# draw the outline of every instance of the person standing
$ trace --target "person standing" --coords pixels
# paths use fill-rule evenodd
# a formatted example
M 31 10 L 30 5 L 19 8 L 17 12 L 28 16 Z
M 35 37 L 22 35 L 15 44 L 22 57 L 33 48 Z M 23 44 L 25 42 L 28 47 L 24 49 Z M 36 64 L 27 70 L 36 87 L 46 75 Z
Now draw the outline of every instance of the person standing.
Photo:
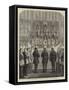
M 19 69 L 20 73 L 19 71 L 19 77 L 22 78 L 24 77 L 23 70 L 24 63 L 22 51 L 22 48 L 20 48 L 19 53 Z
M 45 47 L 41 54 L 42 59 L 43 71 L 44 72 L 48 71 L 47 70 L 48 57 L 48 53 Z
M 61 72 L 61 49 L 59 47 L 57 51 L 57 55 L 56 66 L 56 72 L 59 73 Z
M 33 59 L 34 57 L 33 61 L 34 67 L 34 71 L 36 74 L 37 70 L 39 61 L 39 56 L 40 56 L 37 48 L 36 47 L 33 53 Z
M 55 48 L 51 48 L 50 56 L 50 60 L 52 65 L 52 72 L 56 72 L 55 71 L 56 59 L 56 53 L 54 49 Z
M 30 48 L 27 48 L 27 52 L 26 53 L 27 57 L 26 62 L 27 60 L 27 74 L 33 73 L 32 72 L 32 64 L 31 55 Z
M 61 57 L 61 71 L 63 75 L 64 73 L 64 50 L 62 50 Z
M 27 59 L 26 48 L 25 48 L 23 53 L 24 59 L 24 71 L 23 69 L 24 76 L 27 76 Z

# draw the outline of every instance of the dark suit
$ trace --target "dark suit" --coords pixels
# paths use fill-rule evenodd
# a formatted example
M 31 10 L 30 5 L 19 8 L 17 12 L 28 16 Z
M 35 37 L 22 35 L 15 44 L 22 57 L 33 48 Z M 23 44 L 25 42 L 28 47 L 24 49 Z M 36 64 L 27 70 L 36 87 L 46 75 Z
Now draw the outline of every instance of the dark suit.
M 56 52 L 54 50 L 50 52 L 50 59 L 52 66 L 52 72 L 56 71 L 55 70 L 56 58 Z
M 61 71 L 63 75 L 64 73 L 64 51 L 61 56 L 61 63 L 62 61 L 61 67 Z
M 34 57 L 33 61 L 34 67 L 35 72 L 37 72 L 38 65 L 39 61 L 39 54 L 38 50 L 34 50 L 33 55 L 33 59 Z
M 26 62 L 27 56 L 25 51 L 23 52 L 24 60 L 24 67 L 23 72 L 26 77 L 27 74 L 27 66 Z
M 44 50 L 43 50 L 42 54 L 41 54 L 43 67 L 43 71 L 44 73 L 47 69 L 48 57 L 48 52 Z

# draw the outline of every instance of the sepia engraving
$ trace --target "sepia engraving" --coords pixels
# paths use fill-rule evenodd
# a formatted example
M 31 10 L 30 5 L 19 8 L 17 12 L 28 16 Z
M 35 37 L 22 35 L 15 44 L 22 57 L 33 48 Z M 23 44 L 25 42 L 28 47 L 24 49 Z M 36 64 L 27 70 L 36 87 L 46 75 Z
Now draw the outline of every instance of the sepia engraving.
M 37 79 L 42 79 L 43 81 L 43 77 L 46 81 L 48 77 L 48 80 L 55 79 L 60 79 L 64 78 L 65 66 L 65 58 L 64 60 L 65 55 L 64 50 L 65 50 L 64 46 L 65 48 L 64 41 L 65 43 L 64 36 L 65 38 L 64 34 L 65 26 L 64 27 L 65 19 L 65 12 L 63 11 L 50 10 L 34 9 L 29 9 L 19 8 L 18 11 L 18 80 L 24 81 L 25 80 L 29 81 L 33 79 L 34 81 L 34 78 L 37 82 Z

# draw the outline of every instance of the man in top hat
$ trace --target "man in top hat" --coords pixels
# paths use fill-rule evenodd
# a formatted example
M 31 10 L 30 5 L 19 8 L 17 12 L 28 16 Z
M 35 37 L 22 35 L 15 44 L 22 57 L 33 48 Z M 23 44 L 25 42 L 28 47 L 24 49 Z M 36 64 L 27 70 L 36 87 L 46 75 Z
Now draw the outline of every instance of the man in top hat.
M 55 72 L 55 68 L 56 60 L 56 50 L 55 52 L 54 48 L 51 48 L 50 56 L 50 60 L 52 65 L 52 72 Z
M 39 61 L 39 56 L 40 56 L 37 48 L 36 47 L 33 53 L 33 59 L 34 57 L 33 61 L 34 67 L 34 71 L 36 74 L 37 70 Z
M 42 59 L 43 71 L 44 72 L 48 71 L 47 70 L 48 57 L 48 53 L 45 47 L 44 48 L 41 54 Z

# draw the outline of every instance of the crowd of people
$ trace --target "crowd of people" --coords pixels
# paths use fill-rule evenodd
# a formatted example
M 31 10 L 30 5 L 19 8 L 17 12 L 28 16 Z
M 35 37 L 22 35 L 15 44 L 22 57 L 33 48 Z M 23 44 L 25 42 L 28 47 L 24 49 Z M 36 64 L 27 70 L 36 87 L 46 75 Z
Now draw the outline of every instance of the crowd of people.
M 31 73 L 32 71 L 32 63 L 34 66 L 34 73 L 38 73 L 38 66 L 40 62 L 39 60 L 41 59 L 39 59 L 41 56 L 42 61 L 42 65 L 43 69 L 42 69 L 44 74 L 45 73 L 47 72 L 47 68 L 48 60 L 50 60 L 52 68 L 52 73 L 57 72 L 57 73 L 62 72 L 64 72 L 64 51 L 60 52 L 61 51 L 57 52 L 53 49 L 55 48 L 51 48 L 50 52 L 47 51 L 47 48 L 43 48 L 43 50 L 42 50 L 40 55 L 38 48 L 34 48 L 34 51 L 31 53 L 29 50 L 29 48 L 25 48 L 23 52 L 22 53 L 22 48 L 20 48 L 19 53 L 19 68 L 20 78 L 25 77 L 23 76 L 27 76 L 27 73 Z

